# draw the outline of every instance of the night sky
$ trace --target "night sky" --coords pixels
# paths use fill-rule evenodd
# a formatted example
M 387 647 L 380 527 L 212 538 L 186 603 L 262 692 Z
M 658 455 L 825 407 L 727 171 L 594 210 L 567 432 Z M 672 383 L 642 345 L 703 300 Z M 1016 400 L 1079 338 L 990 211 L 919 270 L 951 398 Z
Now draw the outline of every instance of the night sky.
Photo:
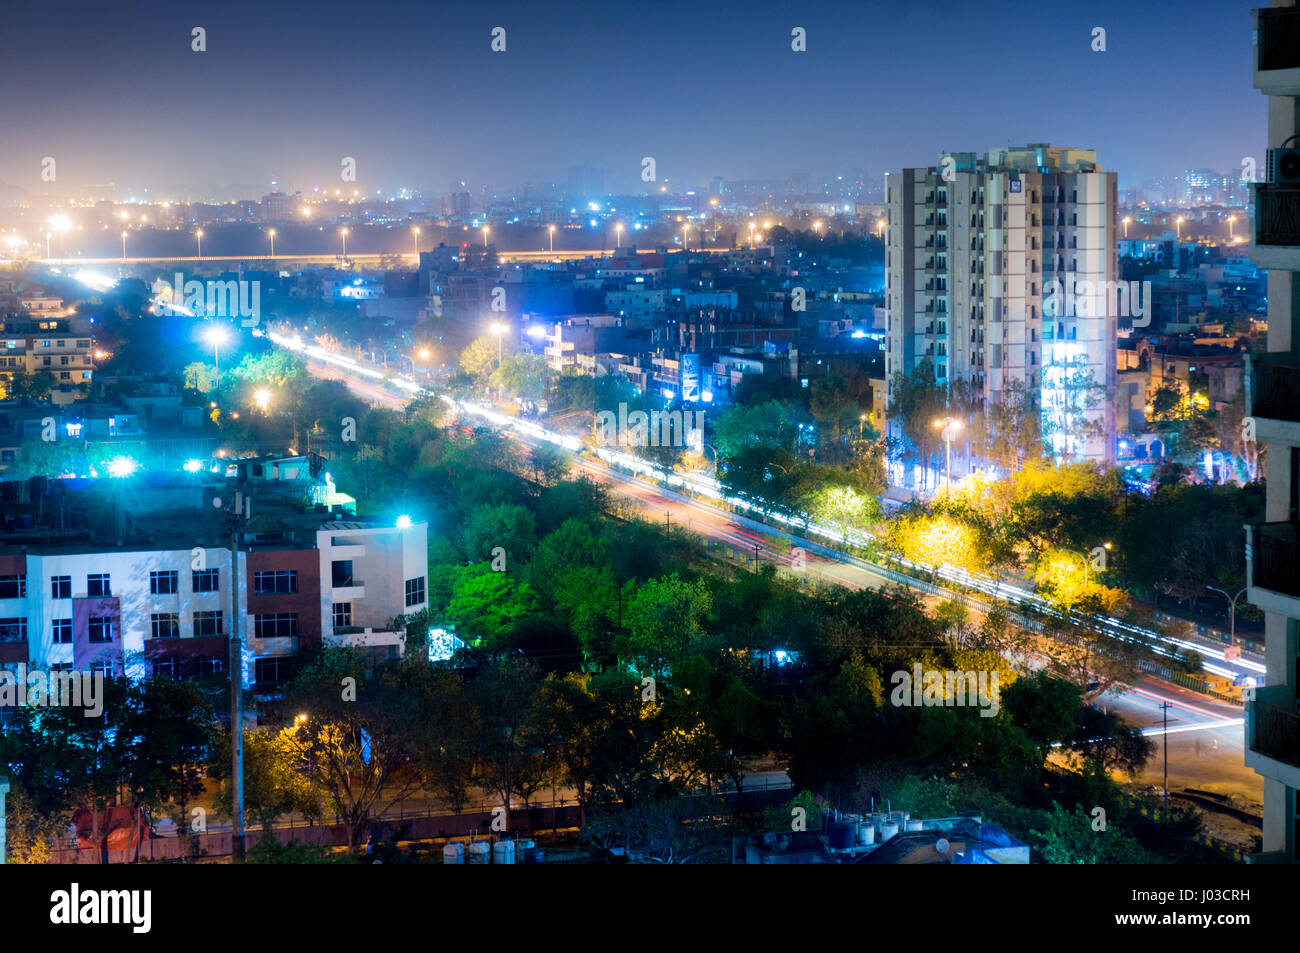
M 610 189 L 641 191 L 640 158 L 655 156 L 661 181 L 704 184 L 715 174 L 734 179 L 812 174 L 816 182 L 860 167 L 872 181 L 888 169 L 933 164 L 937 153 L 1035 141 L 1097 149 L 1104 167 L 1120 172 L 1122 187 L 1190 167 L 1238 169 L 1243 156 L 1264 157 L 1267 100 L 1252 88 L 1250 9 L 1262 0 L 1091 0 L 1087 3 L 912 0 L 818 2 L 631 0 L 600 2 L 330 2 L 100 2 L 10 4 L 0 20 L 0 123 L 0 181 L 41 194 L 40 157 L 56 156 L 61 189 L 110 181 L 131 189 L 278 182 L 291 190 L 338 186 L 341 157 L 358 159 L 358 186 L 370 192 L 407 186 L 441 193 L 462 178 L 473 189 L 566 180 L 568 167 L 588 160 L 611 171 Z M 789 34 L 795 25 L 807 28 L 808 52 L 792 53 Z M 190 29 L 207 28 L 207 53 L 190 52 Z M 1092 27 L 1106 27 L 1108 52 L 1090 51 Z M 490 30 L 507 28 L 507 52 L 490 52 Z

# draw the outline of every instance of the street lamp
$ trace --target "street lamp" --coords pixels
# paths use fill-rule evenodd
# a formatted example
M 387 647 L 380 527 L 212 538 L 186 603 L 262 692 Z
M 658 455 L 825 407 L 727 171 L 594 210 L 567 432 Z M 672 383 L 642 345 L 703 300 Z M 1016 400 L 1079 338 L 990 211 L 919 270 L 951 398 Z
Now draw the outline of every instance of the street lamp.
M 122 258 L 124 262 L 127 257 L 126 242 L 127 244 L 127 231 L 123 230 L 121 233 L 122 243 Z
M 489 328 L 490 332 L 496 335 L 498 340 L 498 368 L 502 361 L 502 336 L 508 330 L 508 326 L 501 322 L 493 322 Z
M 1127 216 L 1122 219 L 1124 227 L 1124 236 L 1127 241 L 1129 235 L 1129 231 L 1128 227 L 1131 221 L 1131 217 Z
M 689 230 L 690 228 L 689 223 L 684 223 L 683 228 L 683 246 L 685 251 L 689 251 L 688 236 Z
M 883 218 L 879 218 L 876 223 L 878 232 L 878 237 L 883 238 L 883 231 L 887 221 Z
M 1230 215 L 1227 220 L 1229 225 L 1230 235 L 1230 242 L 1235 241 L 1234 228 L 1236 217 L 1235 215 Z
M 264 388 L 260 388 L 253 394 L 254 401 L 262 412 L 265 415 L 272 397 L 270 390 Z
M 490 229 L 488 225 L 484 225 L 482 229 L 485 251 L 488 247 L 488 238 Z
M 217 380 L 219 385 L 219 348 L 229 341 L 229 331 L 222 325 L 214 324 L 204 332 L 203 337 L 214 348 L 214 358 Z
M 345 263 L 347 262 L 346 239 L 349 231 L 346 227 L 340 229 L 340 233 L 342 241 L 342 256 Z
M 1206 585 L 1206 588 L 1224 595 L 1230 602 L 1230 642 L 1235 645 L 1235 609 L 1237 601 L 1241 596 L 1247 592 L 1246 588 L 1241 589 L 1235 596 L 1231 596 L 1225 591 L 1216 587 Z
M 276 229 L 269 229 L 268 233 L 270 244 L 270 255 L 273 260 L 275 256 L 275 245 Z
M 549 250 L 553 254 L 554 246 L 554 235 L 557 227 L 553 224 L 548 227 L 550 245 Z
M 865 438 L 865 424 L 867 420 L 867 416 L 865 413 L 860 415 L 860 438 Z
M 1177 235 L 1178 241 L 1181 241 L 1181 226 L 1185 219 L 1180 215 L 1176 220 L 1176 225 Z
M 951 485 L 950 481 L 951 475 L 951 444 L 954 432 L 962 428 L 962 422 L 959 418 L 945 417 L 933 421 L 935 428 L 942 428 L 946 448 L 945 463 L 945 492 L 950 493 Z
M 418 241 L 420 232 L 420 228 L 417 226 L 413 226 L 412 228 L 414 255 L 417 264 L 419 260 L 419 252 Z
M 616 225 L 616 249 L 621 248 L 621 234 L 624 226 L 620 223 Z
M 1080 551 L 1069 549 L 1062 549 L 1061 552 L 1079 556 L 1082 562 L 1084 571 L 1084 584 L 1085 590 L 1088 586 L 1088 574 L 1090 565 L 1089 556 Z M 1103 544 L 1103 548 L 1108 551 L 1112 548 L 1112 544 L 1108 542 Z M 1105 568 L 1103 563 L 1102 570 Z
M 204 232 L 200 229 L 195 232 L 197 244 L 197 256 L 200 260 L 202 258 L 201 247 L 201 240 L 203 236 Z

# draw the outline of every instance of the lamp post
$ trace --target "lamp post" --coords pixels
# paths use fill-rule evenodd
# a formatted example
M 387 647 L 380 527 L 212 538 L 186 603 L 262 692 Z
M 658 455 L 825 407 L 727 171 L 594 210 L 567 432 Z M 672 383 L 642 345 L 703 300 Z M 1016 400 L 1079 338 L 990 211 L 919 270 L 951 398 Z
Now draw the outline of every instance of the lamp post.
M 275 245 L 276 229 L 269 229 L 268 233 L 270 244 L 270 256 L 273 260 L 275 257 Z
M 1084 585 L 1086 590 L 1089 583 L 1088 576 L 1090 565 L 1089 556 L 1080 551 L 1069 549 L 1062 549 L 1061 552 L 1079 556 L 1082 562 L 1084 571 Z M 1103 544 L 1104 550 L 1110 551 L 1112 544 L 1108 542 Z M 1100 568 L 1104 571 L 1104 565 Z
M 620 223 L 615 226 L 616 234 L 616 249 L 621 248 L 621 234 L 624 226 Z
M 1224 590 L 1211 586 L 1206 585 L 1206 588 L 1224 595 L 1230 601 L 1230 642 L 1235 645 L 1235 609 L 1238 599 L 1247 592 L 1247 588 L 1242 588 L 1235 596 L 1231 596 Z
M 1125 216 L 1122 221 L 1124 226 L 1124 236 L 1127 241 L 1129 234 L 1129 225 L 1131 221 L 1131 217 Z
M 1230 243 L 1235 241 L 1234 225 L 1236 219 L 1236 215 L 1230 215 L 1227 220 L 1229 225 L 1230 235 Z
M 346 227 L 340 229 L 340 233 L 342 241 L 342 254 L 343 260 L 346 264 L 347 259 L 346 244 L 346 239 L 349 231 Z
M 485 251 L 488 247 L 488 238 L 490 230 L 489 226 L 484 225 L 482 229 Z
M 962 422 L 959 418 L 949 417 L 934 420 L 934 426 L 942 429 L 946 448 L 945 459 L 945 492 L 950 493 L 951 485 L 950 481 L 951 475 L 951 444 L 954 431 L 962 429 Z
M 683 224 L 683 245 L 684 251 L 689 251 L 688 235 L 690 227 L 688 222 Z
M 552 254 L 554 250 L 554 237 L 556 226 L 553 224 L 548 227 L 549 241 L 549 250 Z
M 219 386 L 219 350 L 220 346 L 229 340 L 229 333 L 222 325 L 213 325 L 204 334 L 204 339 L 213 346 L 214 352 L 214 362 L 216 369 L 217 382 Z
M 127 231 L 123 230 L 121 233 L 122 243 L 122 258 L 124 262 L 127 257 L 127 251 L 126 247 L 127 243 Z
M 412 227 L 414 257 L 417 264 L 419 260 L 419 251 L 418 242 L 420 231 L 420 229 L 417 225 Z
M 200 260 L 202 257 L 201 246 L 201 242 L 204 232 L 200 229 L 195 232 L 197 247 L 197 256 Z
M 1178 241 L 1181 242 L 1181 226 L 1184 221 L 1185 220 L 1183 216 L 1178 216 L 1176 220 L 1176 232 Z

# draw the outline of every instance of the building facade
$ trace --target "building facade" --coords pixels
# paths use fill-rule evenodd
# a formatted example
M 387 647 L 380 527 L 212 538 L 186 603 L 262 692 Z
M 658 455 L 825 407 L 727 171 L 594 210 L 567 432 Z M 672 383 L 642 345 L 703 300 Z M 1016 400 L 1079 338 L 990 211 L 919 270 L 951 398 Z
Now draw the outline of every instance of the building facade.
M 968 384 L 977 402 L 998 403 L 1011 381 L 1021 381 L 1038 393 L 1044 437 L 1057 458 L 1108 462 L 1114 460 L 1116 427 L 1112 397 L 1116 384 L 1115 350 L 1119 320 L 1114 308 L 1072 307 L 1080 289 L 1111 290 L 1117 279 L 1117 186 L 1115 174 L 1103 172 L 1093 151 L 1034 145 L 992 150 L 981 158 L 974 153 L 945 154 L 938 166 L 886 174 L 886 379 L 911 374 L 928 361 L 939 385 Z
M 1264 817 L 1260 860 L 1296 863 L 1300 831 L 1296 790 L 1300 788 L 1300 711 L 1296 708 L 1300 681 L 1300 359 L 1300 150 L 1293 149 L 1291 163 L 1271 163 L 1269 181 L 1255 185 L 1254 261 L 1268 270 L 1268 351 L 1252 360 L 1249 375 L 1249 425 L 1253 424 L 1255 441 L 1266 448 L 1266 523 L 1247 527 L 1247 598 L 1265 613 L 1266 680 L 1246 706 L 1245 763 L 1264 778 Z M 1254 86 L 1268 97 L 1268 145 L 1273 149 L 1295 144 L 1300 122 L 1300 8 L 1289 4 L 1254 11 L 1256 33 Z

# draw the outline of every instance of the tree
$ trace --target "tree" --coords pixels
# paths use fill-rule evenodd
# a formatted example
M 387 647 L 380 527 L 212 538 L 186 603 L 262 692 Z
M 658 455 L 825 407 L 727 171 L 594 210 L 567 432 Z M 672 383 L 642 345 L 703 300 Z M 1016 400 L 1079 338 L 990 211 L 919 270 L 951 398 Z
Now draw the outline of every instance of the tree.
M 291 757 L 305 768 L 312 784 L 320 789 L 347 828 L 349 850 L 359 845 L 373 812 L 406 799 L 420 786 L 419 774 L 406 768 L 411 755 L 418 750 L 415 743 L 424 713 L 419 694 L 406 690 L 399 678 L 400 668 L 381 665 L 367 673 L 362 651 L 329 648 L 301 673 L 287 692 L 285 709 L 305 714 L 284 736 Z
M 692 653 L 704 633 L 704 622 L 712 607 L 712 595 L 702 581 L 687 582 L 675 574 L 651 581 L 638 588 L 624 612 L 624 623 L 627 633 L 620 652 L 644 665 L 654 673 L 662 673 L 667 665 Z
M 264 729 L 245 731 L 243 739 L 243 789 L 245 810 L 257 817 L 264 832 L 269 832 L 280 817 L 295 812 L 317 820 L 323 815 L 322 792 L 311 780 L 304 764 L 299 761 L 293 735 L 294 728 L 279 731 Z M 214 765 L 223 779 L 216 799 L 228 816 L 232 811 L 232 792 L 228 770 L 224 770 L 229 764 L 229 743 L 219 749 Z
M 17 370 L 12 373 L 1 395 L 6 399 L 40 402 L 48 400 L 56 381 L 54 373 L 42 370 L 31 374 L 25 370 Z
M 484 335 L 476 338 L 462 351 L 459 360 L 460 368 L 481 384 L 487 382 L 497 364 L 498 341 L 494 336 Z
M 495 572 L 486 564 L 479 564 L 462 571 L 456 583 L 448 608 L 448 614 L 461 630 L 481 639 L 489 651 L 501 651 L 505 646 L 506 639 L 522 619 L 537 611 L 537 602 L 534 590 L 525 583 L 516 582 L 503 573 Z
M 536 530 L 535 520 L 529 510 L 519 505 L 503 503 L 479 505 L 472 510 L 462 532 L 464 551 L 472 561 L 495 560 L 497 548 L 503 549 L 507 558 L 507 569 L 525 560 L 533 548 Z
M 504 357 L 500 365 L 490 376 L 489 385 L 526 400 L 539 401 L 547 397 L 557 375 L 551 367 L 548 359 L 541 355 L 515 353 Z

